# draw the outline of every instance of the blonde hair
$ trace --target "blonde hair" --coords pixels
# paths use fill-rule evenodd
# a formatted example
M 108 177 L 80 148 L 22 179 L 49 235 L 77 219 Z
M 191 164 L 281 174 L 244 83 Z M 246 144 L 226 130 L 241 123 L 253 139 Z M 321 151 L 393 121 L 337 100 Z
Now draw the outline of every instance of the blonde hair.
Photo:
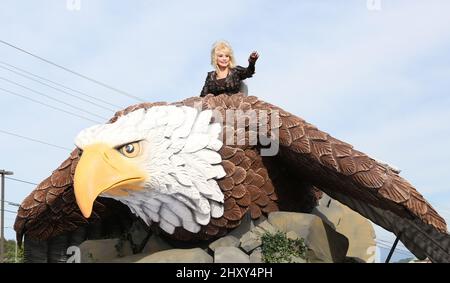
M 231 46 L 228 42 L 224 41 L 216 41 L 218 42 L 214 43 L 211 51 L 211 64 L 215 69 L 217 73 L 219 70 L 219 68 L 217 64 L 217 53 L 221 51 L 228 55 L 230 59 L 229 64 L 229 68 L 231 69 L 235 67 L 235 60 L 232 47 Z

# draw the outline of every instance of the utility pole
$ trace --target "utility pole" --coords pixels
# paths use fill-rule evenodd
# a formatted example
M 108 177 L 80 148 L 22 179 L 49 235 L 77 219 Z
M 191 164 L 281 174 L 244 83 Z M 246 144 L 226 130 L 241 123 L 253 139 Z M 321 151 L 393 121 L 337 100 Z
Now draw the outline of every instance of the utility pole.
M 13 175 L 13 172 L 2 170 L 0 170 L 1 180 L 1 206 L 0 211 L 1 209 L 1 213 L 0 220 L 1 218 L 0 231 L 0 263 L 4 263 L 4 225 L 4 204 L 5 200 L 4 193 L 5 175 Z

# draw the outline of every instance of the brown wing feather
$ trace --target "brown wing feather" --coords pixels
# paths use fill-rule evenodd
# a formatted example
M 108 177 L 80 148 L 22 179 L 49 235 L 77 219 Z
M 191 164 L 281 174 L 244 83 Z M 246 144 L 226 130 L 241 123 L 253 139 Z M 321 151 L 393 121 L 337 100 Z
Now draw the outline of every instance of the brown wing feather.
M 447 230 L 445 220 L 440 216 L 429 212 L 434 211 L 429 203 L 416 190 L 413 186 L 388 168 L 360 152 L 355 150 L 336 139 L 332 138 L 326 133 L 319 134 L 318 130 L 308 138 L 310 146 L 313 150 L 307 155 L 308 159 L 318 160 L 323 167 L 324 172 L 330 170 L 338 173 L 337 177 L 334 183 L 337 184 L 341 183 L 346 186 L 350 183 L 360 192 L 376 196 L 377 201 L 389 203 L 390 206 L 400 206 L 413 215 L 419 218 L 426 223 L 432 225 L 438 230 L 445 233 Z M 297 126 L 289 129 L 291 131 L 298 131 L 297 127 L 307 127 L 305 123 L 301 123 Z M 328 162 L 322 162 L 325 155 Z M 320 143 L 315 139 L 320 138 Z M 299 129 L 302 133 L 305 129 Z M 334 188 L 339 188 L 335 184 Z
M 450 260 L 450 242 L 445 221 L 413 186 L 388 167 L 379 163 L 363 153 L 353 149 L 351 145 L 338 140 L 319 130 L 314 126 L 297 117 L 270 104 L 261 101 L 257 101 L 252 104 L 254 110 L 279 110 L 280 124 L 279 139 L 281 147 L 279 155 L 284 157 L 287 164 L 298 170 L 300 174 L 331 195 L 337 197 L 342 196 L 339 200 L 351 206 L 357 211 L 369 218 L 376 223 L 381 222 L 390 224 L 382 226 L 397 234 L 407 247 L 419 254 L 426 250 L 425 255 L 437 261 Z M 426 236 L 437 235 L 433 240 L 426 243 L 414 240 L 410 235 L 420 233 Z M 402 230 L 395 228 L 395 222 L 401 219 L 405 224 Z M 377 209 L 391 212 L 385 214 L 384 219 L 380 220 L 381 214 Z M 364 214 L 365 208 L 372 213 Z M 390 218 L 386 215 L 397 215 Z M 435 233 L 429 231 L 434 228 Z M 445 252 L 435 252 L 440 250 Z
M 229 120 L 227 125 L 226 109 L 241 110 L 246 118 L 245 112 L 253 108 L 255 104 L 261 102 L 253 97 L 245 97 L 237 95 L 231 97 L 220 95 L 222 96 L 207 96 L 201 104 L 204 109 L 213 109 L 221 113 L 223 126 L 226 133 L 223 137 L 224 146 L 219 151 L 223 160 L 222 164 L 227 175 L 219 181 L 219 186 L 225 195 L 225 209 L 223 218 L 213 219 L 200 233 L 210 235 L 216 232 L 218 236 L 221 231 L 234 228 L 238 225 L 246 213 L 250 213 L 251 218 L 256 219 L 271 212 L 279 210 L 278 202 L 279 198 L 273 180 L 279 185 L 284 179 L 276 172 L 280 169 L 274 165 L 269 175 L 266 165 L 271 160 L 263 160 L 259 152 L 258 146 L 250 143 L 250 135 L 249 131 L 251 124 L 251 119 L 245 119 L 245 129 L 235 130 L 238 121 Z M 319 195 L 313 197 L 301 198 L 295 210 L 300 211 L 307 211 L 316 205 Z M 286 123 L 286 128 L 299 125 L 302 120 L 296 117 L 290 117 Z M 294 198 L 299 199 L 297 196 L 302 194 L 298 183 L 289 188 L 293 192 Z M 195 106 L 193 100 L 189 99 L 182 102 L 182 105 Z M 239 135 L 244 136 L 244 140 L 238 140 Z M 292 196 L 284 196 L 283 199 L 288 199 Z M 211 229 L 212 225 L 220 229 Z M 235 140 L 230 144 L 226 141 Z M 289 186 L 284 182 L 282 186 Z M 199 105 L 197 100 L 195 105 Z
M 401 208 L 442 232 L 447 232 L 445 220 L 434 212 L 430 204 L 405 180 L 385 166 L 377 162 L 363 153 L 354 149 L 351 145 L 334 138 L 301 119 L 275 106 L 260 100 L 255 97 L 244 97 L 236 94 L 233 98 L 234 104 L 230 105 L 230 98 L 221 95 L 216 97 L 210 96 L 205 97 L 205 106 L 214 109 L 218 104 L 225 109 L 239 109 L 239 105 L 244 103 L 257 111 L 261 110 L 272 111 L 271 119 L 276 119 L 273 110 L 279 111 L 279 136 L 281 146 L 292 150 L 290 154 L 290 158 L 302 157 L 297 159 L 297 163 L 301 163 L 306 167 L 311 166 L 312 161 L 315 165 L 315 171 L 322 171 L 322 175 L 329 175 L 332 171 L 334 179 L 332 184 L 338 184 L 343 183 L 346 188 L 350 184 L 360 195 L 369 194 L 375 196 L 378 201 L 387 202 L 392 206 L 401 206 Z M 257 150 L 250 150 L 252 163 L 256 161 Z M 250 173 L 247 180 L 243 184 L 249 184 L 253 181 Z M 351 193 L 348 187 L 345 192 Z M 398 207 L 392 210 L 399 211 Z M 371 195 L 368 199 L 374 199 Z
M 32 238 L 38 240 L 45 240 L 63 233 L 71 231 L 84 224 L 88 224 L 94 222 L 99 219 L 98 215 L 103 207 L 100 203 L 96 203 L 93 215 L 88 221 L 82 216 L 76 203 L 72 187 L 72 177 L 71 166 L 74 161 L 79 159 L 79 153 L 77 149 L 72 152 L 71 156 L 60 165 L 48 178 L 41 182 L 35 190 L 28 196 L 24 200 L 19 208 L 14 227 L 16 231 L 19 244 L 25 233 Z

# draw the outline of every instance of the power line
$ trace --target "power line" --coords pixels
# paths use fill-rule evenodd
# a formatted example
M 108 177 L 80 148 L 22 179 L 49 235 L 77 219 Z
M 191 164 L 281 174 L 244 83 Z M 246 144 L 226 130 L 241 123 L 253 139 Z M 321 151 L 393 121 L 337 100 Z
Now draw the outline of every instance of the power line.
M 101 123 L 101 122 L 93 120 L 69 111 L 50 105 L 28 97 L 6 89 L 0 88 L 0 90 L 1 90 L 10 94 L 21 97 L 25 99 L 29 100 L 38 104 L 40 104 L 58 111 L 63 112 L 70 115 L 86 120 L 96 123 Z
M 12 206 L 15 206 L 20 207 L 20 204 L 13 202 L 5 200 L 6 203 Z
M 389 244 L 381 242 L 377 242 L 377 244 L 384 245 L 390 247 L 394 246 L 392 245 L 394 244 Z M 405 248 L 404 250 L 402 247 L 396 247 L 396 249 L 401 250 L 407 252 L 408 252 L 410 251 Z
M 396 249 L 394 249 L 394 253 L 396 253 L 408 256 L 414 255 L 412 253 L 406 252 Z M 393 247 L 386 246 L 382 246 L 380 245 L 379 247 L 386 250 L 389 250 Z
M 408 257 L 416 257 L 412 254 L 410 254 L 397 251 L 394 250 L 394 254 L 403 256 Z M 379 247 L 382 249 L 386 250 L 390 250 L 390 248 L 386 247 Z
M 375 240 L 378 241 L 384 242 L 388 244 L 392 245 L 394 242 L 390 240 L 378 239 Z M 401 243 L 398 245 L 403 246 L 403 244 Z
M 70 151 L 73 149 L 71 149 L 57 145 L 53 144 L 43 141 L 31 138 L 24 136 L 9 132 L 5 131 L 0 129 L 0 132 L 6 134 L 17 137 L 27 140 L 43 144 L 57 148 L 66 150 Z M 9 178 L 7 179 L 11 179 L 13 178 Z
M 392 247 L 392 245 L 390 245 L 383 243 L 376 243 L 378 244 L 376 245 L 384 248 L 391 249 Z M 401 249 L 397 247 L 394 250 L 398 252 L 407 253 L 411 253 L 410 251 Z
M 29 55 L 42 61 L 73 74 L 85 79 L 102 86 L 116 92 L 141 102 L 144 102 L 144 100 L 138 97 L 132 95 L 126 92 L 116 88 L 94 79 L 86 76 L 55 63 L 51 61 L 41 57 L 23 49 L 5 41 L 1 40 L 0 39 L 0 43 L 4 44 Z
M 4 178 L 9 179 L 15 181 L 24 183 L 37 186 L 38 184 L 31 182 L 27 181 L 14 178 L 10 177 L 6 177 Z
M 412 255 L 412 253 L 408 251 L 401 250 L 396 248 L 395 250 L 394 248 L 394 252 L 397 253 L 405 255 Z M 387 250 L 391 250 L 393 248 L 390 246 L 385 246 L 379 245 L 379 247 Z
M 392 248 L 393 244 L 393 242 L 388 240 L 379 239 L 375 239 L 377 246 L 379 246 L 389 250 Z M 406 253 L 411 254 L 411 252 L 404 246 L 402 245 L 395 247 L 394 251 L 405 254 Z
M 10 69 L 3 66 L 0 66 L 0 68 L 4 69 L 23 77 L 46 86 L 53 89 L 71 96 L 83 101 L 94 105 L 106 110 L 115 112 L 116 110 L 106 107 L 91 101 L 57 88 L 50 85 L 42 82 L 38 80 L 34 79 L 29 76 L 20 73 Z M 117 108 L 121 108 L 121 107 L 110 103 L 106 101 L 92 96 L 82 92 L 63 85 L 34 74 L 27 71 L 19 68 L 7 63 L 0 61 L 1 64 L 4 64 L 10 66 L 19 70 L 25 73 L 29 74 L 38 78 L 52 83 L 77 93 L 95 100 L 109 105 Z
M 17 212 L 15 211 L 13 211 L 5 209 L 4 211 L 7 212 L 17 214 Z
M 0 79 L 15 85 L 23 88 L 30 91 L 35 93 L 62 104 L 72 108 L 74 109 L 85 113 L 102 119 L 107 120 L 107 118 L 103 117 L 76 106 L 70 104 L 58 99 L 51 96 L 38 91 L 32 89 L 20 84 L 10 80 L 3 77 L 0 77 Z
M 390 243 L 388 244 L 389 243 L 379 242 L 377 241 L 377 244 L 386 246 L 392 248 L 393 244 L 394 243 Z M 396 247 L 395 250 L 398 250 L 406 252 L 411 252 L 405 248 L 404 250 L 402 247 Z
M 378 245 L 383 245 L 387 247 L 392 248 L 393 244 L 393 243 L 387 241 L 383 241 L 383 242 L 376 240 L 378 241 L 376 241 Z M 405 247 L 403 248 L 402 246 L 398 246 L 394 249 L 397 250 L 399 250 L 405 252 L 412 253 Z
M 16 69 L 22 72 L 30 75 L 45 81 L 52 83 L 56 85 L 72 91 L 80 94 L 102 103 L 109 105 L 116 108 L 122 108 L 119 106 L 111 103 L 107 101 L 90 95 L 62 84 L 59 83 L 45 78 L 43 77 L 30 72 L 3 61 L 0 61 L 0 63 Z M 0 66 L 0 67 L 5 69 L 9 71 L 25 77 L 31 80 L 38 82 L 47 86 L 49 86 L 49 85 L 33 79 L 18 72 L 12 70 L 8 68 Z M 117 110 L 106 108 L 104 108 L 112 111 L 116 111 Z
M 395 243 L 390 240 L 376 239 L 375 241 L 378 243 L 387 245 L 393 247 L 391 246 Z M 404 244 L 400 242 L 397 246 L 396 248 L 399 249 L 401 249 L 408 252 L 410 251 L 406 248 L 406 246 L 402 245 Z

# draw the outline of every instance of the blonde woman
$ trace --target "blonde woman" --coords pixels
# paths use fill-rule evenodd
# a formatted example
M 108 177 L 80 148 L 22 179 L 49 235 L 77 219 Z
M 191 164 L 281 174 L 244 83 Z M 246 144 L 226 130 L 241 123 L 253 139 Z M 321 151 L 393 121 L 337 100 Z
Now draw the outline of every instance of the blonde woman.
M 210 93 L 214 95 L 225 94 L 231 95 L 240 92 L 241 81 L 246 79 L 252 77 L 255 71 L 255 64 L 260 55 L 255 50 L 251 53 L 248 60 L 249 64 L 247 68 L 240 66 L 236 66 L 232 48 L 231 48 L 230 44 L 224 41 L 219 41 L 214 44 L 211 53 L 211 64 L 215 69 L 214 71 L 208 72 L 203 88 L 200 95 L 202 97 Z

